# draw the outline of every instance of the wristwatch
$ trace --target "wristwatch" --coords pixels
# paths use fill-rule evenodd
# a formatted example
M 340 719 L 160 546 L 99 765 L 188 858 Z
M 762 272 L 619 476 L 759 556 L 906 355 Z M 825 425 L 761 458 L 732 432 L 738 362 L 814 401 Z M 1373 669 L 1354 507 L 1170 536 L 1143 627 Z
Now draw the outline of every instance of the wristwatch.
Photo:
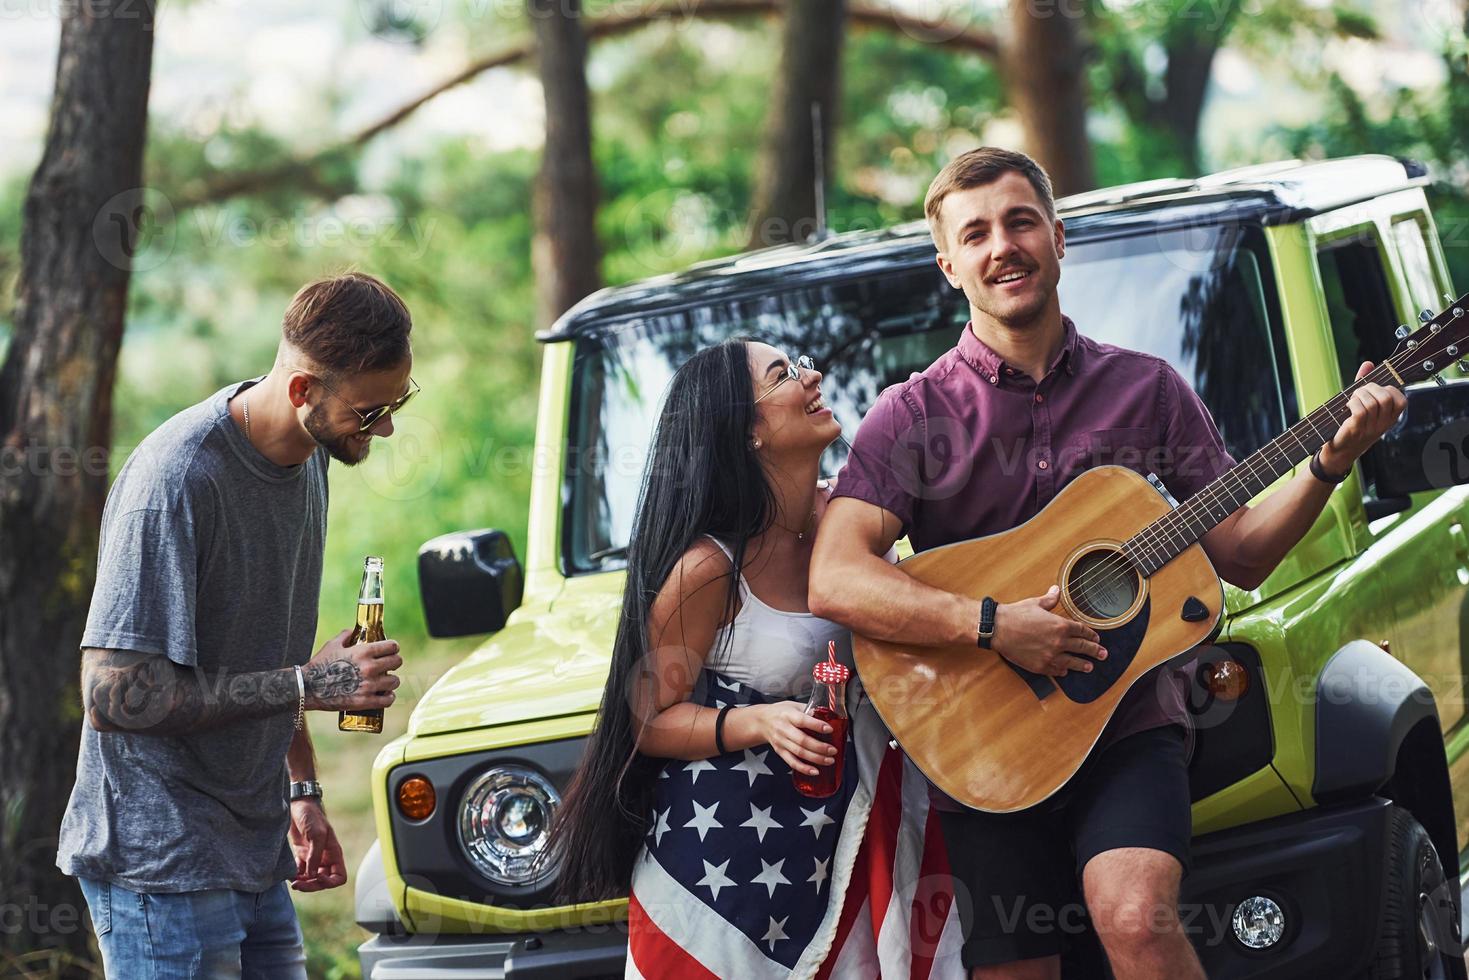
M 987 596 L 982 599 L 981 614 L 977 628 L 977 646 L 984 649 L 991 649 L 995 626 L 995 615 L 998 603 L 991 597 Z
M 289 789 L 289 801 L 293 802 L 300 799 L 311 798 L 320 799 L 323 794 L 321 784 L 315 780 L 306 780 L 304 781 L 291 781 Z

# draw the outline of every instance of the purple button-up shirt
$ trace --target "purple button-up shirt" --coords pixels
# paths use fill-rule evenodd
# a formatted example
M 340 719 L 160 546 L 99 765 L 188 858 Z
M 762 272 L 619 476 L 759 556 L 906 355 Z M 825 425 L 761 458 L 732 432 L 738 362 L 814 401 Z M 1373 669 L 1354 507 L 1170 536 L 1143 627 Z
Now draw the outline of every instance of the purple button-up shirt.
M 875 504 L 896 516 L 915 551 L 1012 529 L 1041 511 L 1070 480 L 1089 467 L 1110 463 L 1157 475 L 1181 503 L 1234 464 L 1206 408 L 1191 387 L 1161 358 L 1093 341 L 1079 334 L 1069 318 L 1063 318 L 1066 342 L 1041 381 L 1006 363 L 966 325 L 956 345 L 924 371 L 883 391 L 861 424 L 834 493 Z M 1103 742 L 1174 722 L 1192 734 L 1184 701 L 1186 665 L 1168 669 L 1163 684 L 1139 683 L 1123 698 Z

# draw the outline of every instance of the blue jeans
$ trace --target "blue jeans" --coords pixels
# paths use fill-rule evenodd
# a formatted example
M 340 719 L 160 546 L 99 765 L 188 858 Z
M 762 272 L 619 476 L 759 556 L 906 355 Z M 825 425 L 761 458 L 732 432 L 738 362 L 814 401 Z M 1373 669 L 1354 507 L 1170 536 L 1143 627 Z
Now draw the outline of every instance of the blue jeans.
M 79 878 L 88 905 L 109 980 L 306 980 L 302 936 L 286 883 L 281 882 L 261 893 L 224 890 L 147 894 L 135 892 L 116 884 Z

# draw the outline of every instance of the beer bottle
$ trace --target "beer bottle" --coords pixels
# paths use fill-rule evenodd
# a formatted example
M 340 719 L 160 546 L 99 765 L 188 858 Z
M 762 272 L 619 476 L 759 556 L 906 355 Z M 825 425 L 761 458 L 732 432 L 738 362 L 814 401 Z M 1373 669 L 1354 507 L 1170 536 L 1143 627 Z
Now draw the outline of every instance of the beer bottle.
M 348 646 L 361 642 L 373 642 L 385 639 L 383 616 L 383 558 L 369 555 L 365 560 L 362 581 L 358 600 L 355 626 L 347 642 Z M 383 726 L 383 709 L 339 711 L 339 731 L 381 733 Z

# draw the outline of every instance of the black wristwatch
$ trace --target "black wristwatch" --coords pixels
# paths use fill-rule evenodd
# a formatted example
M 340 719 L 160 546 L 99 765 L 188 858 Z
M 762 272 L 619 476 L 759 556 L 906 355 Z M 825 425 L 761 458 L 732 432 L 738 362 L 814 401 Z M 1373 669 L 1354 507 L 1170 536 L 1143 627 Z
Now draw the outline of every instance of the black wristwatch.
M 1320 449 L 1310 458 L 1309 467 L 1312 476 L 1324 483 L 1331 485 L 1338 485 L 1344 482 L 1350 474 L 1350 469 L 1339 476 L 1333 476 L 1327 473 L 1321 463 L 1319 457 Z
M 998 604 L 992 597 L 986 596 L 982 601 L 980 618 L 977 629 L 977 646 L 984 649 L 991 649 L 995 626 L 995 616 Z
M 319 799 L 323 796 L 321 784 L 315 780 L 306 780 L 304 781 L 291 781 L 289 789 L 289 801 L 294 802 L 298 800 L 311 798 Z

